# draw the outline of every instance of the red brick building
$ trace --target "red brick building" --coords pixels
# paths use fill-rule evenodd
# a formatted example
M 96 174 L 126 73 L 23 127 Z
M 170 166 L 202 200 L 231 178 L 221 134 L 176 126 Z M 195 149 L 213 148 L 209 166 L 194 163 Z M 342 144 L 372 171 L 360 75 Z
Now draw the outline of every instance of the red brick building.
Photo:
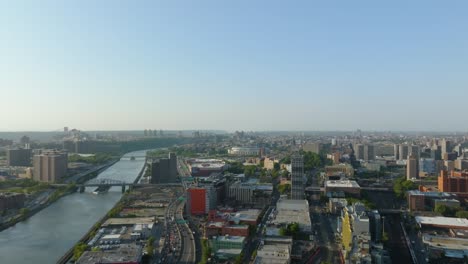
M 453 171 L 447 172 L 449 171 L 442 170 L 439 175 L 438 180 L 438 188 L 440 192 L 448 192 L 463 193 L 467 193 L 468 191 L 468 171 Z

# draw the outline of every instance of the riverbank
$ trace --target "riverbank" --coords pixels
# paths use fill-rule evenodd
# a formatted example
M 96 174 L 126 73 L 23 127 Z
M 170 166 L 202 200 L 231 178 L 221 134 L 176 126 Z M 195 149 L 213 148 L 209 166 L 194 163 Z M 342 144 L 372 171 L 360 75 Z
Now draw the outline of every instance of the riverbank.
M 86 243 L 94 236 L 101 226 L 108 218 L 113 217 L 113 212 L 120 211 L 123 207 L 126 196 L 125 193 L 120 199 L 114 206 L 112 209 L 111 209 L 88 230 L 79 241 L 64 254 L 56 263 L 59 264 L 64 264 L 68 263 L 73 260 L 77 260 L 81 255 L 86 247 Z
M 42 204 L 37 207 L 33 209 L 24 208 L 23 212 L 17 217 L 16 217 L 5 223 L 1 223 L 0 226 L 0 232 L 11 227 L 16 225 L 18 223 L 26 220 L 31 217 L 35 214 L 46 208 L 52 204 L 59 199 L 65 196 L 73 193 L 77 191 L 77 190 L 76 186 L 72 185 L 68 186 L 63 188 L 66 188 L 63 190 L 57 189 L 49 198 L 46 203 Z
M 24 210 L 16 217 L 5 223 L 0 223 L 0 232 L 13 226 L 20 222 L 24 221 L 31 217 L 35 214 L 46 208 L 61 198 L 65 196 L 73 193 L 78 190 L 74 183 L 70 183 L 68 187 L 58 187 L 50 196 L 45 203 L 39 205 L 33 209 L 29 208 L 23 208 Z M 116 159 L 105 164 L 95 170 L 90 171 L 86 174 L 81 176 L 77 179 L 77 183 L 82 183 L 87 181 L 98 176 L 100 172 L 105 170 L 120 160 Z
M 0 233 L 0 250 L 1 262 L 10 263 L 54 263 L 58 260 L 83 237 L 85 233 L 111 209 L 118 203 L 122 196 L 120 188 L 114 187 L 101 195 L 94 195 L 89 188 L 83 193 L 76 192 L 61 198 L 31 217 L 26 221 L 19 222 L 15 227 L 7 229 Z M 125 182 L 132 184 L 144 165 L 144 151 L 128 153 L 116 163 L 100 173 L 96 178 L 111 179 Z M 130 160 L 130 156 L 135 156 L 137 160 Z M 60 184 L 55 187 L 66 187 Z

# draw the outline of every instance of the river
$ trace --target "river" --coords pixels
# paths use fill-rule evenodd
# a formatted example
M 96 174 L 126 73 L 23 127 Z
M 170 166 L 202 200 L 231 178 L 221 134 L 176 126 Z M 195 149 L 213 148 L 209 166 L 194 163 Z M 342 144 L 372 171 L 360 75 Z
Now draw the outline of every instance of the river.
M 48 207 L 42 210 L 25 221 L 19 223 L 12 227 L 0 232 L 0 263 L 39 263 L 41 264 L 54 263 L 69 249 L 102 217 L 115 205 L 122 195 L 120 187 L 114 187 L 107 193 L 96 195 L 91 193 L 94 188 L 87 188 L 86 193 L 76 193 L 63 197 Z M 105 178 L 119 180 L 129 182 L 133 182 L 144 165 L 145 160 L 144 156 L 147 151 L 136 151 L 124 155 L 122 159 L 98 175 L 98 178 Z M 138 157 L 131 162 L 130 156 Z

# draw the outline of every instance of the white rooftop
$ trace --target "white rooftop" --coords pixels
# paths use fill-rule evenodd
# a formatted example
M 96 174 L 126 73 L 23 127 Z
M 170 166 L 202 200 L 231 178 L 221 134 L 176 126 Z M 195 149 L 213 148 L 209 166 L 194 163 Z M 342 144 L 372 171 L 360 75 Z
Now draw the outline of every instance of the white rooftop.
M 464 218 L 460 218 L 442 217 L 438 216 L 436 217 L 432 217 L 416 216 L 415 218 L 417 223 L 421 225 L 445 226 L 457 227 L 463 229 L 468 229 L 468 220 Z
M 325 182 L 325 187 L 338 187 L 349 188 L 353 187 L 358 188 L 360 187 L 356 181 L 346 180 L 329 180 Z

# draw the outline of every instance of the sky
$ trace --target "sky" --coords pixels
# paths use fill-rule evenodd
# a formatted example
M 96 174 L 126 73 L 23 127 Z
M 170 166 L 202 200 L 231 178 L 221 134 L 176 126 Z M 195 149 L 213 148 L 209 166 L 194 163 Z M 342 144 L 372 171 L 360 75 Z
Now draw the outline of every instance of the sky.
M 0 131 L 54 131 L 66 126 L 83 130 L 193 129 L 252 130 L 397 130 L 468 131 L 468 2 L 462 1 L 193 1 L 120 1 L 116 0 L 44 1 L 0 1 Z

